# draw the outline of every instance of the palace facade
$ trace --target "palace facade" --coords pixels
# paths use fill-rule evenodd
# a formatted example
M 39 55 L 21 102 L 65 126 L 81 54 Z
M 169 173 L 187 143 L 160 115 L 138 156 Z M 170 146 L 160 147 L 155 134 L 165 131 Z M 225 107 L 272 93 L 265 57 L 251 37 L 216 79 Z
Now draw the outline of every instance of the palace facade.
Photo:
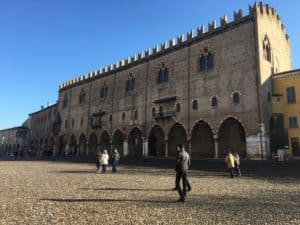
M 272 115 L 272 75 L 291 70 L 291 55 L 290 42 L 283 25 L 275 9 L 261 3 L 249 7 L 249 14 L 243 15 L 241 10 L 234 12 L 234 21 L 228 21 L 226 16 L 221 18 L 219 25 L 214 21 L 208 25 L 207 31 L 202 25 L 196 32 L 192 31 L 110 65 L 106 67 L 72 79 L 59 86 L 58 102 L 53 107 L 56 113 L 51 113 L 52 129 L 48 137 L 41 137 L 41 132 L 31 132 L 29 143 L 33 145 L 51 141 L 53 155 L 71 154 L 81 157 L 94 157 L 99 148 L 111 150 L 117 148 L 124 156 L 139 157 L 176 157 L 176 144 L 184 144 L 193 158 L 221 158 L 229 150 L 239 152 L 241 156 L 253 159 L 265 159 L 270 156 L 270 131 L 269 126 Z M 40 118 L 45 109 L 30 115 Z M 30 127 L 37 127 L 34 123 Z

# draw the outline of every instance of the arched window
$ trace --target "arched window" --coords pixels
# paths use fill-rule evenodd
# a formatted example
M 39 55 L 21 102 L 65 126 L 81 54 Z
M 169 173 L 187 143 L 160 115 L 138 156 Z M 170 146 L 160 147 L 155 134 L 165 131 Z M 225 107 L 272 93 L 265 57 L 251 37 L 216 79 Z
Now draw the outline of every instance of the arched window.
M 122 120 L 125 120 L 125 112 L 123 112 L 122 115 Z
M 266 60 L 270 62 L 271 62 L 271 49 L 270 42 L 267 36 L 268 35 L 266 35 L 263 42 L 263 55 Z
M 138 113 L 137 109 L 134 113 L 134 119 L 137 120 L 138 118 Z
M 79 104 L 81 104 L 85 102 L 85 91 L 83 90 L 81 90 L 79 97 Z
M 176 106 L 176 112 L 179 113 L 180 113 L 181 109 L 181 107 L 180 103 L 177 103 Z
M 216 107 L 218 104 L 218 99 L 215 95 L 214 97 L 212 97 L 211 105 L 212 107 Z
M 192 105 L 193 110 L 198 110 L 198 100 L 193 100 Z
M 69 127 L 68 126 L 68 122 L 69 121 L 65 120 L 65 128 Z
M 112 115 L 110 115 L 109 118 L 109 122 L 112 122 Z
M 130 73 L 127 80 L 126 85 L 126 90 L 127 92 L 130 91 L 134 90 L 135 86 L 135 77 L 131 74 L 133 73 Z
M 214 59 L 212 51 L 207 47 L 203 49 L 201 55 L 200 53 L 199 64 L 199 70 L 200 72 L 207 71 L 213 69 L 214 65 Z
M 81 117 L 80 124 L 82 127 L 83 125 L 83 117 Z
M 152 109 L 152 115 L 155 116 L 156 110 L 154 106 Z
M 169 71 L 167 67 L 166 67 L 164 63 L 162 63 L 158 73 L 158 83 L 164 83 L 168 82 Z
M 68 99 L 67 95 L 65 95 L 63 101 L 63 108 L 66 108 L 68 105 Z
M 240 101 L 240 96 L 238 92 L 234 92 L 233 97 L 233 102 L 236 106 Z
M 108 95 L 108 87 L 106 83 L 104 83 L 104 84 L 101 88 L 100 93 L 100 97 L 103 98 L 107 97 Z

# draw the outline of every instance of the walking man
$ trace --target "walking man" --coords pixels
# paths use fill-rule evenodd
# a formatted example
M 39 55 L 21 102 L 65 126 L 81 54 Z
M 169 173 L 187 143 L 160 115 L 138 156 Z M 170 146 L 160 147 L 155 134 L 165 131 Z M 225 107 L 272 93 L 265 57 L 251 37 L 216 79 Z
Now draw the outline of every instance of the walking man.
M 112 172 L 116 172 L 117 170 L 118 160 L 119 162 L 120 157 L 119 153 L 117 149 L 115 149 L 113 154 L 112 157 Z
M 188 153 L 186 152 L 181 144 L 180 143 L 177 147 L 178 151 L 179 151 L 177 159 L 176 169 L 176 188 L 180 196 L 179 202 L 185 202 L 186 195 L 187 189 L 187 170 L 189 169 L 190 163 L 190 157 Z M 182 189 L 180 185 L 180 184 L 180 180 L 182 180 Z
M 191 187 L 189 179 L 186 177 L 187 192 L 191 191 Z M 181 151 L 181 148 L 178 148 L 177 146 L 177 154 L 176 163 L 177 163 L 180 151 Z M 177 175 L 181 175 L 178 173 L 176 173 L 175 186 L 172 190 L 174 191 L 178 190 L 177 189 L 176 185 Z M 185 152 L 185 149 L 183 145 L 182 148 Z

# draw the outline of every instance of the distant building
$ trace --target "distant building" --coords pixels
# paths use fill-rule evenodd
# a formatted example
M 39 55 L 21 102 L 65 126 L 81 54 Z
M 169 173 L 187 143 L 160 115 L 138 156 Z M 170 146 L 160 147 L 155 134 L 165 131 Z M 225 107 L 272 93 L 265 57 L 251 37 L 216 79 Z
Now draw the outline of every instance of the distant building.
M 0 130 L 0 155 L 7 155 L 10 153 L 16 153 L 20 154 L 21 152 L 25 153 L 27 146 L 28 148 L 27 138 L 28 132 L 28 128 L 25 126 L 18 126 L 20 127 L 16 127 Z
M 271 137 L 270 141 L 271 145 L 271 150 L 275 155 L 278 149 L 287 149 L 289 155 L 293 157 L 300 157 L 300 129 L 299 125 L 300 119 L 300 70 L 288 71 L 276 74 L 272 76 L 273 89 L 272 93 L 272 98 L 273 114 L 270 123 Z
M 30 128 L 31 126 L 30 132 L 28 136 L 28 141 L 30 149 L 32 155 L 43 156 L 51 155 L 55 154 L 56 146 L 56 136 L 53 132 L 53 124 L 58 114 L 57 109 L 57 104 L 52 105 L 48 105 L 46 108 L 42 107 L 41 110 L 29 114 L 30 120 Z

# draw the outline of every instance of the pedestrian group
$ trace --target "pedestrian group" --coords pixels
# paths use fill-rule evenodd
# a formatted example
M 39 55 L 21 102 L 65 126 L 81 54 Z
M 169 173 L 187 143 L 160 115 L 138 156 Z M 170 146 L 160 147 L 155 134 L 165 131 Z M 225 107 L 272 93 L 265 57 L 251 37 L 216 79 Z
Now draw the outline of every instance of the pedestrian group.
M 182 144 L 177 144 L 177 154 L 175 171 L 176 171 L 175 187 L 173 189 L 174 191 L 177 190 L 180 197 L 177 202 L 185 202 L 187 193 L 192 190 L 191 184 L 188 178 L 188 172 L 191 162 L 189 153 L 187 152 Z M 239 177 L 241 175 L 240 164 L 240 158 L 238 153 L 236 151 L 233 155 L 230 149 L 225 157 L 225 161 L 227 166 L 229 170 L 230 176 L 232 179 L 234 176 L 235 171 Z M 106 149 L 102 150 L 104 151 L 100 150 L 98 152 L 96 165 L 97 167 L 97 173 L 106 173 L 110 158 L 108 153 Z M 120 159 L 120 155 L 117 149 L 113 150 L 111 158 L 112 172 L 116 172 L 117 170 L 118 163 Z M 180 186 L 180 182 L 182 183 Z

